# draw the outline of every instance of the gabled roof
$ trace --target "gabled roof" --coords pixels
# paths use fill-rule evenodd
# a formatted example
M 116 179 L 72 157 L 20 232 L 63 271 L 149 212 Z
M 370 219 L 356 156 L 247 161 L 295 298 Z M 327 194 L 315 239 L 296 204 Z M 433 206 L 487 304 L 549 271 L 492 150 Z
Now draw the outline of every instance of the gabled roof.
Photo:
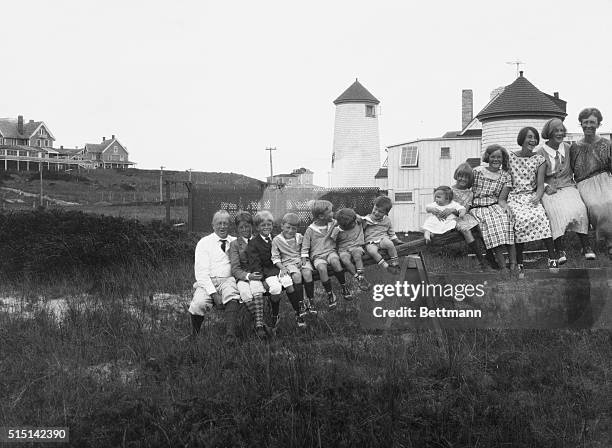
M 343 92 L 334 102 L 335 105 L 346 103 L 362 103 L 379 104 L 379 100 L 378 100 L 357 80 Z
M 46 125 L 41 121 L 28 121 L 23 123 L 24 131 L 21 135 L 18 131 L 18 119 L 12 118 L 0 118 L 0 134 L 6 138 L 15 138 L 28 139 L 32 137 L 35 132 L 39 129 L 41 125 L 44 125 L 51 139 L 55 140 L 54 136 L 51 133 Z
M 117 138 L 113 138 L 105 140 L 98 144 L 92 143 L 86 143 L 84 147 L 86 152 L 95 153 L 102 153 L 111 146 L 115 142 L 119 144 L 125 151 L 125 147 L 118 142 Z
M 539 116 L 565 118 L 565 101 L 559 99 L 546 94 L 542 92 L 527 80 L 520 71 L 520 76 L 515 81 L 509 85 L 475 117 L 480 121 L 495 118 L 530 116 Z

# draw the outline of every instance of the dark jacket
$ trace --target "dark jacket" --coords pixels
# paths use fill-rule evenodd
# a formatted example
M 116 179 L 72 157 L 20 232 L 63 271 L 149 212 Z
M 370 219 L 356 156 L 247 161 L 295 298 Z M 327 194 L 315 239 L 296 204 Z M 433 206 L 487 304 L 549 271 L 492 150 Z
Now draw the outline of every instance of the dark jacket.
M 274 276 L 279 274 L 279 269 L 273 265 L 271 258 L 271 243 L 267 243 L 260 235 L 255 235 L 249 242 L 247 247 L 248 271 L 252 273 L 259 272 L 263 274 L 264 278 Z M 271 234 L 269 238 L 273 238 Z

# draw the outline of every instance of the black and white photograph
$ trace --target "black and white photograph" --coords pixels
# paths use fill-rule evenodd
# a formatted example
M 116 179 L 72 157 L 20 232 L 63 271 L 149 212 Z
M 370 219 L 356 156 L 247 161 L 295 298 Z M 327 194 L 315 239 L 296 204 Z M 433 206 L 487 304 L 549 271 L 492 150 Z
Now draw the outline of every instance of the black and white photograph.
M 438 2 L 380 1 L 249 2 L 100 0 L 2 2 L 0 85 L 0 446 L 159 447 L 612 448 L 612 61 L 610 57 L 612 2 L 443 0 Z

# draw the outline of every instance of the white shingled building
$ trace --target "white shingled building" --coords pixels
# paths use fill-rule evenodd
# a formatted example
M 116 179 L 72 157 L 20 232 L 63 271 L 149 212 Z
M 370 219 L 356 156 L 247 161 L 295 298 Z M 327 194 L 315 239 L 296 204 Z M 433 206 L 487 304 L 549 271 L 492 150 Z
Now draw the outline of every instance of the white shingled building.
M 336 106 L 330 187 L 372 187 L 376 186 L 375 174 L 380 170 L 380 147 L 378 117 L 377 109 L 379 102 L 371 93 L 356 80 L 351 86 L 333 102 Z

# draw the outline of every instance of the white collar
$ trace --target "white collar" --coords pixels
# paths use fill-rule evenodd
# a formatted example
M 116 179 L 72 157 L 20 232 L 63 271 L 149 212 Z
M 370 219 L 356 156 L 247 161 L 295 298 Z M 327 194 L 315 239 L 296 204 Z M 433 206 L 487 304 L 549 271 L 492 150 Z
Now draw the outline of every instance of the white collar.
M 264 240 L 265 242 L 269 242 L 268 241 L 263 235 L 259 234 L 259 235 L 263 241 Z M 269 237 L 271 242 L 272 238 L 271 233 L 269 236 L 268 234 L 268 239 Z
M 543 145 L 544 151 L 548 154 L 553 158 L 555 157 L 557 151 L 545 143 Z M 559 146 L 558 150 L 560 155 L 565 158 L 566 154 L 565 145 L 563 141 Z

